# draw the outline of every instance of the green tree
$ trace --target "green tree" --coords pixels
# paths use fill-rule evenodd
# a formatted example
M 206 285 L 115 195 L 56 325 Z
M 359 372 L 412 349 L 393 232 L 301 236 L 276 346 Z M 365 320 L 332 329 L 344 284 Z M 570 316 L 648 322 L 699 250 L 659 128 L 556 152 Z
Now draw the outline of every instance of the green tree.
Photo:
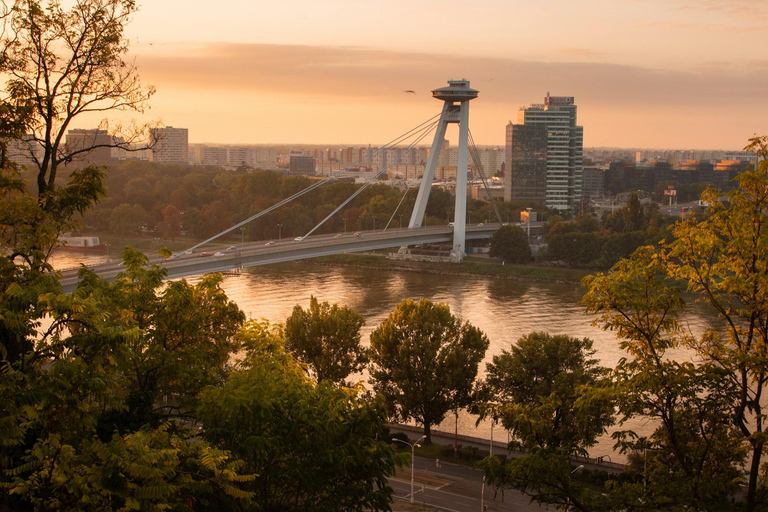
M 245 463 L 244 469 L 257 475 L 248 488 L 253 493 L 256 509 L 261 511 L 304 510 L 389 510 L 393 492 L 386 479 L 393 475 L 397 458 L 384 425 L 386 413 L 382 401 L 369 402 L 363 399 L 359 389 L 337 389 L 328 380 L 318 383 L 308 378 L 301 367 L 284 348 L 284 342 L 279 331 L 270 329 L 268 325 L 251 322 L 239 336 L 246 350 L 246 356 L 222 388 L 208 388 L 202 395 L 201 415 L 207 439 L 239 456 Z
M 524 454 L 504 462 L 493 456 L 482 462 L 488 483 L 498 488 L 514 488 L 530 496 L 534 501 L 586 510 L 584 503 L 600 500 L 597 496 L 591 496 L 588 489 L 572 480 L 570 464 L 575 455 L 586 455 L 586 449 L 594 445 L 597 439 L 614 421 L 613 395 L 607 369 L 600 367 L 592 357 L 595 352 L 589 339 L 580 339 L 568 336 L 534 332 L 522 337 L 509 351 L 504 350 L 487 365 L 487 384 L 494 399 L 502 405 L 499 409 L 503 425 L 512 432 L 511 448 L 522 450 Z
M 292 314 L 287 319 L 285 325 L 285 339 L 286 349 L 294 353 L 297 360 L 308 365 L 312 375 L 318 381 L 329 380 L 336 384 L 343 384 L 350 373 L 360 372 L 367 361 L 367 352 L 360 344 L 361 338 L 360 329 L 365 322 L 361 316 L 346 306 L 340 308 L 336 303 L 332 306 L 327 302 L 319 303 L 315 296 L 310 296 L 310 307 L 306 311 L 298 305 L 294 307 Z
M 110 231 L 114 233 L 131 234 L 139 234 L 146 225 L 151 222 L 151 218 L 139 204 L 130 205 L 125 203 L 112 210 L 109 219 L 109 223 Z
M 605 237 L 599 233 L 583 233 L 574 231 L 566 233 L 547 234 L 547 238 L 548 246 L 546 255 L 549 260 L 563 261 L 572 266 L 581 265 L 589 265 L 596 261 L 600 257 L 603 245 L 605 241 Z
M 515 263 L 524 263 L 531 260 L 531 251 L 528 238 L 526 233 L 522 228 L 514 226 L 502 226 L 491 236 L 490 243 L 490 249 L 489 256 L 499 258 L 506 262 Z
M 477 368 L 489 345 L 487 337 L 478 329 L 452 315 L 448 306 L 421 298 L 418 303 L 409 299 L 402 301 L 371 335 L 371 362 L 369 369 L 374 389 L 385 396 L 395 416 L 403 420 L 413 418 L 424 426 L 427 443 L 431 442 L 431 426 L 439 423 L 455 405 L 455 395 L 467 394 L 471 392 L 477 373 Z
M 39 279 L 45 293 L 34 304 L 36 311 L 23 315 L 13 307 L 19 298 L 18 281 L 5 288 L 0 296 L 5 348 L 9 339 L 34 339 L 29 343 L 16 344 L 26 349 L 11 359 L 3 360 L 0 375 L 0 409 L 2 413 L 0 455 L 0 509 L 20 510 L 53 508 L 99 510 L 108 507 L 156 507 L 181 506 L 193 494 L 199 502 L 248 499 L 248 493 L 238 489 L 238 460 L 202 441 L 189 422 L 198 391 L 206 384 L 221 384 L 233 346 L 232 337 L 243 319 L 243 313 L 225 299 L 215 275 L 192 288 L 182 281 L 164 288 L 162 269 L 146 268 L 146 256 L 128 250 L 123 260 L 127 270 L 113 285 L 84 270 L 76 292 L 62 295 L 56 281 Z M 49 323 L 41 332 L 36 329 L 43 314 Z
M 624 228 L 625 232 L 637 231 L 645 228 L 645 214 L 644 209 L 637 194 L 633 192 L 628 199 L 626 208 L 622 209 L 622 213 L 624 221 Z

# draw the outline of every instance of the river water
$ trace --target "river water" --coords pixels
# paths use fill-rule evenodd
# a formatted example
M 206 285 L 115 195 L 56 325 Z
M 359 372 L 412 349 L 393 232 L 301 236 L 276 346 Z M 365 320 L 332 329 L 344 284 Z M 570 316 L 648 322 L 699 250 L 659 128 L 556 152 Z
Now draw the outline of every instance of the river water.
M 480 328 L 490 340 L 490 345 L 480 369 L 481 376 L 485 373 L 485 364 L 523 335 L 535 330 L 593 339 L 596 355 L 604 366 L 613 367 L 623 355 L 614 334 L 591 325 L 593 319 L 579 302 L 585 291 L 580 286 L 548 283 L 532 283 L 467 276 L 453 276 L 314 265 L 306 261 L 245 269 L 240 275 L 225 277 L 222 286 L 230 298 L 252 319 L 265 319 L 272 323 L 283 322 L 297 303 L 306 309 L 312 294 L 320 300 L 350 306 L 366 320 L 361 334 L 365 345 L 369 335 L 403 299 L 425 297 L 434 302 L 449 304 L 452 313 Z M 91 266 L 104 261 L 103 255 L 61 252 L 54 255 L 53 263 L 56 268 L 69 268 L 81 262 Z M 458 430 L 462 434 L 489 439 L 491 434 L 490 421 L 475 425 L 476 417 L 463 413 L 459 419 Z M 714 318 L 703 308 L 691 303 L 691 309 L 685 319 L 693 334 L 700 334 Z M 590 451 L 591 456 L 610 454 L 615 462 L 624 459 L 614 453 L 609 435 L 605 435 Z M 624 426 L 646 432 L 652 427 L 639 418 Z M 454 420 L 451 416 L 435 429 L 450 432 L 454 431 Z M 508 434 L 498 425 L 494 430 L 494 440 L 505 441 Z M 685 359 L 685 352 L 674 356 Z

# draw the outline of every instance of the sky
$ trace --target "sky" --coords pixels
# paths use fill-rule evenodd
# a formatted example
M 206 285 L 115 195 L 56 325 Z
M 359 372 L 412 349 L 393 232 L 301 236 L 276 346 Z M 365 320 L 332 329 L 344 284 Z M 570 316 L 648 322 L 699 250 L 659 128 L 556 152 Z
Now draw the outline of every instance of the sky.
M 764 0 L 457 0 L 217 0 L 144 0 L 125 31 L 131 43 L 130 58 L 136 62 L 143 83 L 157 87 L 148 116 L 165 125 L 188 128 L 190 142 L 261 144 L 294 143 L 341 145 L 384 144 L 440 113 L 441 102 L 432 98 L 430 90 L 447 85 L 447 80 L 466 78 L 480 94 L 470 105 L 470 130 L 477 144 L 503 146 L 506 123 L 516 122 L 518 108 L 541 102 L 548 91 L 554 96 L 574 96 L 586 146 L 697 149 L 741 149 L 754 134 L 768 134 L 768 59 L 764 45 L 768 37 L 768 1 Z

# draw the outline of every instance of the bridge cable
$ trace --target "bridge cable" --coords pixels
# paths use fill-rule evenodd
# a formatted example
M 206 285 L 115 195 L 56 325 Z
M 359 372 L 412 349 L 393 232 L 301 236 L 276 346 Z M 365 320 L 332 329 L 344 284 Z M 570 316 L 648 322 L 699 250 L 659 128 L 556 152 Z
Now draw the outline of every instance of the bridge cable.
M 494 198 L 492 194 L 485 175 L 479 153 L 472 136 L 471 131 L 468 131 L 468 135 L 470 148 L 470 153 L 475 164 L 475 168 L 477 169 L 487 195 L 495 213 L 499 224 L 503 224 L 502 219 Z
M 392 215 L 382 231 L 386 231 L 391 223 L 393 219 L 403 202 L 407 194 L 410 190 L 412 186 L 412 184 L 408 184 L 403 195 L 400 200 Z
M 335 178 L 327 178 L 317 182 L 285 199 L 284 199 L 272 206 L 267 208 L 252 216 L 217 234 L 197 244 L 183 252 L 192 251 L 216 239 L 237 229 L 254 220 L 275 210 L 301 196 L 320 187 L 321 186 L 335 180 Z
M 302 240 L 310 235 L 331 218 L 343 208 L 371 184 L 381 175 L 389 169 L 394 163 L 399 161 L 405 151 L 406 150 L 411 148 L 423 139 L 426 135 L 430 133 L 435 126 L 440 122 L 435 120 L 435 122 L 423 129 L 421 135 L 413 142 L 408 146 L 399 152 L 394 162 L 387 165 L 371 178 L 340 205 L 329 214 L 306 234 L 301 238 Z M 422 126 L 427 123 L 422 123 Z
M 395 209 L 392 214 L 389 220 L 382 231 L 386 231 L 393 220 L 398 211 L 402 204 L 408 192 L 415 182 L 407 186 L 405 191 L 400 201 Z M 419 138 L 413 142 L 412 146 L 418 144 L 425 136 L 429 132 L 425 131 Z
M 319 181 L 266 209 L 203 241 L 177 254 L 181 254 L 185 252 L 192 251 L 253 221 L 277 209 L 311 191 L 336 179 L 336 177 L 330 177 Z M 376 156 L 381 149 L 386 149 L 408 138 L 412 134 L 428 123 L 432 122 L 442 114 L 437 114 L 423 123 L 399 136 L 376 150 Z M 380 171 L 373 179 L 381 175 Z M 313 230 L 305 236 L 307 236 L 317 228 L 317 225 Z M 437 123 L 433 122 L 430 129 Z M 388 165 L 384 170 L 388 169 Z

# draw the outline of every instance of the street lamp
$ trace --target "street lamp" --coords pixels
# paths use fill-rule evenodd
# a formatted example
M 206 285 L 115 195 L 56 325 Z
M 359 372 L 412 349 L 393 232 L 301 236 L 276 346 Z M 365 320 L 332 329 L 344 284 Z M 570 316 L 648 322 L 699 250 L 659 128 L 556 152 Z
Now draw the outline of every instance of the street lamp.
M 278 223 L 280 224 L 277 224 L 279 232 L 279 240 L 281 240 L 281 232 L 282 224 Z
M 481 512 L 485 512 L 484 497 L 484 491 L 486 476 L 484 475 L 483 477 L 481 491 Z
M 530 220 L 532 208 L 526 208 L 527 216 L 527 235 L 530 240 Z
M 109 264 L 110 262 L 109 250 L 110 244 L 108 243 L 105 244 L 106 248 L 106 263 Z
M 244 245 L 244 234 L 245 228 L 243 227 L 240 228 L 241 234 L 241 246 Z
M 572 474 L 584 468 L 584 464 L 580 465 L 570 472 Z M 567 504 L 569 506 L 571 502 L 570 495 L 569 493 L 566 498 Z M 570 491 L 570 484 L 568 487 Z
M 426 435 L 422 435 L 416 442 L 412 443 L 407 442 L 397 438 L 392 438 L 392 442 L 399 442 L 407 445 L 411 447 L 412 452 L 411 465 L 411 488 L 410 503 L 414 503 L 414 474 L 415 452 L 415 447 L 422 447 L 418 444 L 421 440 L 426 438 Z
M 376 229 L 376 216 L 373 216 L 373 231 L 377 230 Z
M 344 224 L 344 233 L 346 236 L 347 230 L 347 217 L 343 218 Z
M 402 229 L 402 220 L 403 214 L 399 214 L 399 228 Z

